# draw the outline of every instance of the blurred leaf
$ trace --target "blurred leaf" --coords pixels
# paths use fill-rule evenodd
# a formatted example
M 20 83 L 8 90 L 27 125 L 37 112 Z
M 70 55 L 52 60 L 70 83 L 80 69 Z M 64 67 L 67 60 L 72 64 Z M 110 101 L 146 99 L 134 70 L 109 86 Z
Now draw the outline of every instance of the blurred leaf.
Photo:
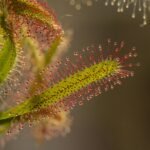
M 13 69 L 15 63 L 16 57 L 16 52 L 15 45 L 14 43 L 12 34 L 8 24 L 7 25 L 6 18 L 6 14 L 4 13 L 5 14 L 1 14 L 0 19 L 0 84 L 5 81 L 9 74 Z

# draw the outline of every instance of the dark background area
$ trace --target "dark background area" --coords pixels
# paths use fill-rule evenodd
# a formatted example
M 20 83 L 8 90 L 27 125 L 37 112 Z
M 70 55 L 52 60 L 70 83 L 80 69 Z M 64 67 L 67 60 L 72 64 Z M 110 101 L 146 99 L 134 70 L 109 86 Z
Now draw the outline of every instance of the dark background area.
M 56 13 L 64 29 L 74 29 L 74 34 L 68 54 L 73 52 L 73 50 L 80 49 L 92 44 L 97 44 L 110 38 L 113 40 L 118 41 L 124 40 L 129 47 L 136 46 L 139 56 L 137 60 L 141 63 L 141 67 L 136 69 L 136 74 L 134 78 L 127 79 L 122 86 L 116 88 L 112 91 L 105 93 L 89 102 L 85 103 L 82 107 L 76 107 L 72 112 L 74 120 L 71 131 L 65 138 L 59 137 L 47 142 L 39 147 L 37 146 L 35 141 L 28 135 L 29 133 L 24 130 L 17 140 L 13 140 L 6 145 L 6 150 L 37 150 L 35 149 L 44 150 L 150 150 L 150 78 L 150 25 L 141 28 L 140 23 L 142 22 L 140 14 L 136 19 L 131 19 L 130 14 L 132 10 L 128 10 L 123 14 L 118 14 L 116 11 L 116 7 L 105 7 L 103 0 L 96 3 L 91 7 L 84 6 L 80 11 L 75 10 L 74 7 L 70 6 L 68 0 L 49 0 L 49 3 Z

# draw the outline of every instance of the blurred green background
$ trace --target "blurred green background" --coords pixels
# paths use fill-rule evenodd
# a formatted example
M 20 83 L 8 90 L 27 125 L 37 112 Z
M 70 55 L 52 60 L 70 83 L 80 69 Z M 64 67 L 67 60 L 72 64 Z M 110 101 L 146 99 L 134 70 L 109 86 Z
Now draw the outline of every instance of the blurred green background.
M 105 93 L 89 102 L 85 103 L 82 107 L 76 107 L 72 112 L 72 113 L 74 119 L 70 134 L 63 138 L 59 137 L 45 143 L 39 146 L 36 143 L 26 130 L 23 131 L 16 140 L 13 140 L 8 143 L 5 148 L 7 150 L 37 150 L 35 149 L 44 150 L 150 150 L 150 77 L 150 24 L 142 28 L 139 26 L 142 21 L 140 16 L 133 20 L 130 16 L 131 9 L 127 10 L 124 14 L 118 14 L 115 7 L 104 7 L 104 0 L 102 0 L 96 3 L 91 7 L 84 6 L 80 11 L 78 11 L 69 5 L 69 0 L 49 0 L 49 4 L 55 11 L 64 30 L 71 29 L 74 31 L 73 39 L 69 50 L 66 55 L 68 55 L 78 48 L 80 50 L 85 47 L 92 44 L 98 44 L 110 38 L 113 40 L 118 41 L 124 40 L 129 47 L 136 45 L 139 56 L 137 60 L 141 63 L 141 67 L 136 69 L 136 74 L 134 78 L 127 79 L 122 86 L 116 88 L 112 91 Z

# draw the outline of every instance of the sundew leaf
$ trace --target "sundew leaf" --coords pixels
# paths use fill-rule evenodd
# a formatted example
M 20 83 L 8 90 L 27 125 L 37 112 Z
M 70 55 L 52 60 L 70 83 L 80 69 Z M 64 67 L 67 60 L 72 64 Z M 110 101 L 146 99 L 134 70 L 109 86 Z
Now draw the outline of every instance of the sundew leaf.
M 11 71 L 13 71 L 13 68 L 15 64 L 16 60 L 16 52 L 15 45 L 11 36 L 7 34 L 7 29 L 5 32 L 0 26 L 0 84 L 2 84 L 7 78 Z
M 57 103 L 63 99 L 64 99 L 72 94 L 77 92 L 81 89 L 84 88 L 90 84 L 99 80 L 102 80 L 108 76 L 118 71 L 118 69 L 119 65 L 117 61 L 106 60 L 98 64 L 96 64 L 90 67 L 80 71 L 72 75 L 71 75 L 65 79 L 64 79 L 58 83 L 57 83 L 52 87 L 43 92 L 39 95 L 37 95 L 27 100 L 26 100 L 21 104 L 5 112 L 0 113 L 0 124 L 3 125 L 3 121 L 5 124 L 7 121 L 8 125 L 13 119 L 13 121 L 17 121 L 19 117 L 25 116 L 27 114 L 31 114 L 41 109 L 41 110 L 50 106 L 56 103 Z
M 0 51 L 0 84 L 7 78 L 9 73 L 12 71 L 15 61 L 16 57 L 16 53 L 14 45 L 12 41 L 10 40 L 12 39 L 7 38 L 2 49 Z
M 38 109 L 41 108 L 41 109 L 49 106 L 55 103 L 76 92 L 82 88 L 85 87 L 95 81 L 100 80 L 114 73 L 118 70 L 118 64 L 117 62 L 108 60 L 109 61 L 105 61 L 99 64 L 97 64 L 78 72 L 63 80 L 39 95 L 35 96 L 32 98 L 28 100 L 27 100 L 21 104 L 5 113 L 0 114 L 0 119 L 6 119 L 11 118 L 29 113 Z
M 37 1 L 33 0 L 32 1 L 28 0 L 13 0 L 11 3 L 12 6 L 14 11 L 15 11 L 16 14 L 28 17 L 34 19 L 35 19 L 42 22 L 43 23 L 50 26 L 50 24 L 51 26 L 53 22 L 53 18 L 48 11 L 41 6 Z
M 53 111 L 53 107 L 55 104 L 58 111 L 62 104 L 67 108 L 72 108 L 78 99 L 81 99 L 85 95 L 89 95 L 91 98 L 91 94 L 96 96 L 101 94 L 102 90 L 106 91 L 110 88 L 113 89 L 114 85 L 121 84 L 120 79 L 126 78 L 132 76 L 133 76 L 133 72 L 124 68 L 134 66 L 133 64 L 127 62 L 127 64 L 124 62 L 130 58 L 137 56 L 134 50 L 130 52 L 124 56 L 120 57 L 118 55 L 119 48 L 116 48 L 114 53 L 117 54 L 111 54 L 103 58 L 103 54 L 99 55 L 97 54 L 98 58 L 93 58 L 93 51 L 91 51 L 89 58 L 83 58 L 83 56 L 76 53 L 75 54 L 79 60 L 81 61 L 77 63 L 83 63 L 82 67 L 79 65 L 74 72 L 72 72 L 73 66 L 77 65 L 79 64 L 74 64 L 70 63 L 67 67 L 63 62 L 64 68 L 61 74 L 64 77 L 58 81 L 53 81 L 54 82 L 51 86 L 40 93 L 35 95 L 16 106 L 5 111 L 0 113 L 0 125 L 3 126 L 3 125 L 15 122 L 26 122 L 31 121 L 35 119 L 41 119 L 45 115 L 49 112 Z M 70 73 L 67 75 L 68 68 L 69 66 Z M 89 60 L 87 65 L 84 63 Z M 52 82 L 52 77 L 50 81 Z M 68 64 L 68 58 L 67 61 Z M 66 74 L 66 76 L 63 75 Z
M 52 59 L 56 52 L 56 51 L 62 40 L 62 39 L 63 38 L 59 37 L 55 39 L 51 46 L 47 51 L 45 55 L 45 60 L 44 58 L 45 61 L 44 66 L 47 66 L 50 62 L 51 64 Z
M 43 5 L 39 2 L 36 0 L 10 0 L 8 4 L 8 18 L 12 25 L 16 35 L 19 37 L 21 28 L 26 27 L 27 29 L 28 36 L 34 38 L 39 44 L 39 49 L 40 49 L 44 52 L 48 50 L 54 42 L 55 44 L 56 39 L 60 38 L 63 36 L 63 32 L 61 27 L 57 20 L 53 11 L 47 6 Z M 17 25 L 16 23 L 17 21 Z

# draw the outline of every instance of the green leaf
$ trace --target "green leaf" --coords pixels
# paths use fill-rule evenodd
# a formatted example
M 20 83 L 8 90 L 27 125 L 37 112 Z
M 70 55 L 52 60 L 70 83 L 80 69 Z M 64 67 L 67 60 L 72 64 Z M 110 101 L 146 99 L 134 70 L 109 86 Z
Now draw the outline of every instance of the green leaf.
M 37 111 L 42 109 L 47 108 L 52 105 L 61 101 L 62 100 L 84 88 L 91 84 L 100 80 L 100 81 L 114 74 L 114 75 L 117 74 L 118 70 L 119 64 L 116 60 L 105 60 L 101 62 L 100 62 L 82 70 L 80 70 L 75 73 L 64 79 L 58 83 L 55 84 L 51 87 L 40 94 L 26 100 L 20 104 L 15 107 L 9 109 L 9 110 L 0 113 L 0 124 L 3 124 L 3 122 L 11 122 L 11 120 L 16 121 L 21 117 L 22 117 L 27 114 L 31 114 Z
M 13 6 L 13 9 L 17 15 L 19 15 L 32 19 L 34 19 L 41 22 L 42 23 L 49 26 L 52 26 L 54 22 L 54 17 L 52 11 L 51 13 L 47 10 L 39 3 L 33 0 L 34 1 L 22 0 L 12 0 L 11 5 L 12 8 Z
M 1 43 L 0 51 L 0 84 L 2 84 L 7 78 L 11 71 L 13 71 L 13 68 L 15 64 L 16 56 L 16 52 L 14 43 L 10 37 L 6 34 L 2 34 L 2 30 L 1 28 L 0 37 L 0 45 Z
M 53 42 L 51 45 L 51 46 L 47 51 L 45 55 L 45 66 L 46 66 L 50 63 L 51 63 L 52 60 L 54 55 L 55 55 L 57 49 L 62 40 L 61 37 L 57 37 Z

